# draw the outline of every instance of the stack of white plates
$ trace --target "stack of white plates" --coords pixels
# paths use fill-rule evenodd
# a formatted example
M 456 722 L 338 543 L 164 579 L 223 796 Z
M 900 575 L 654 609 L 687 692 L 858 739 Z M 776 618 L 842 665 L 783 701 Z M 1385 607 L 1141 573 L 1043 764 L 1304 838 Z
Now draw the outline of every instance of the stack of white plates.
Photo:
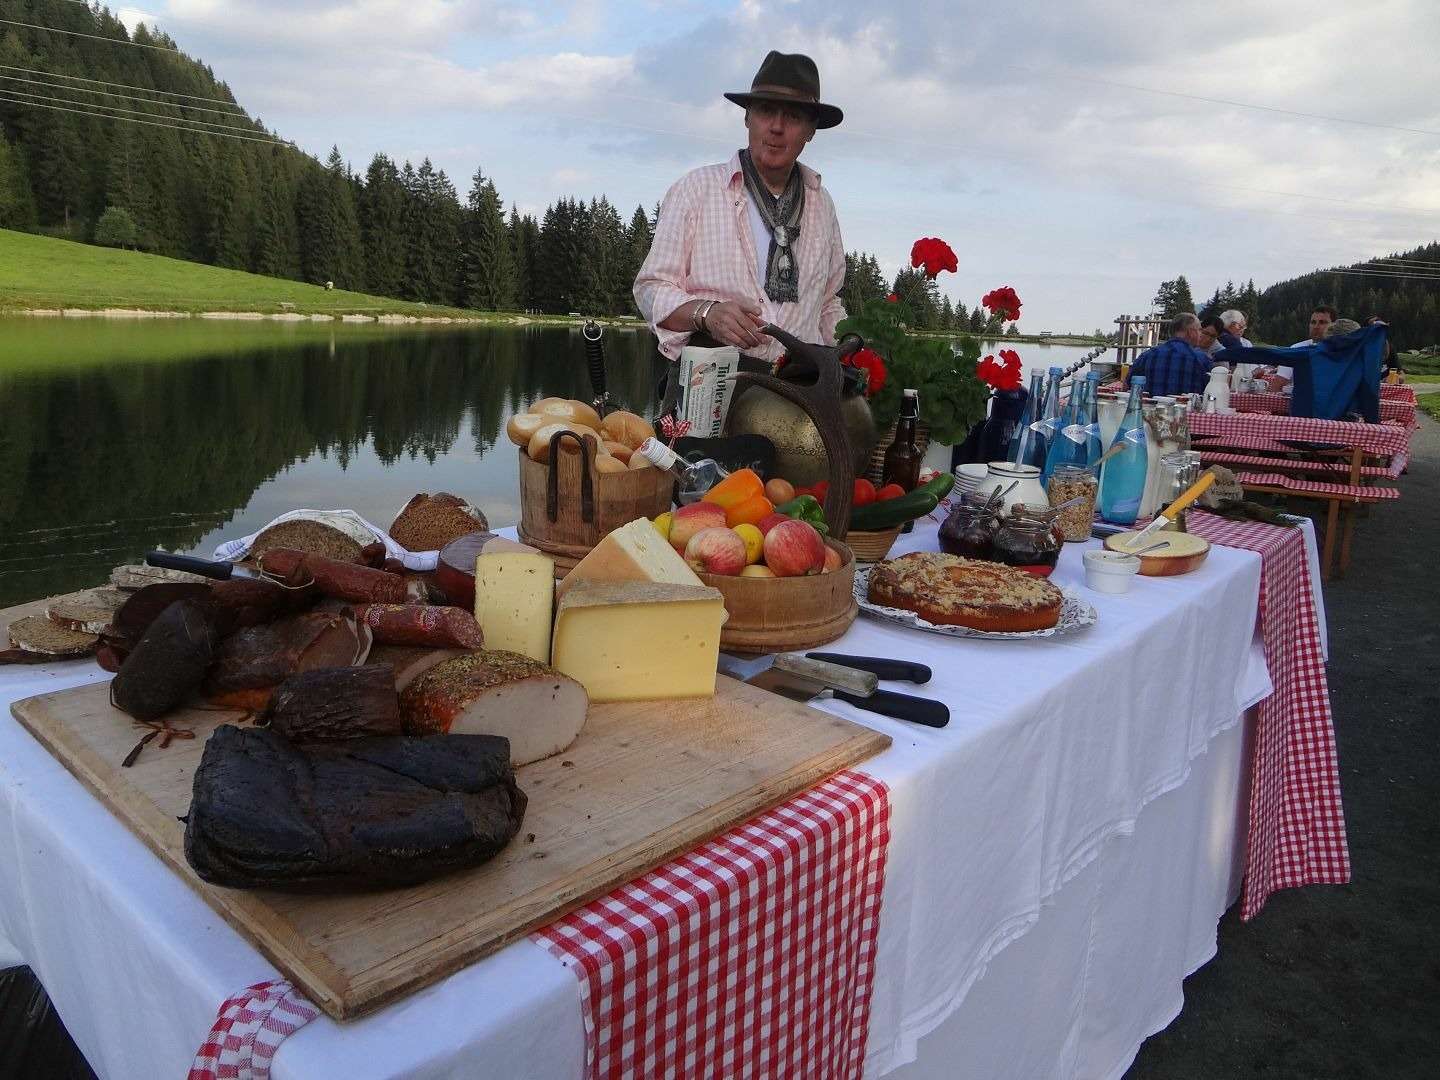
M 982 463 L 957 465 L 954 473 L 956 482 L 952 493 L 951 498 L 957 501 L 966 493 L 975 491 L 988 474 L 988 466 Z

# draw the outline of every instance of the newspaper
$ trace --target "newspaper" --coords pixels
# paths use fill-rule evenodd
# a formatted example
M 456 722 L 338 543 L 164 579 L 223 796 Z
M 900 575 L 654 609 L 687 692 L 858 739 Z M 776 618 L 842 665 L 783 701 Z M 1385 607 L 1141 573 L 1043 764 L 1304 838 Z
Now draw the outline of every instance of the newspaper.
M 720 435 L 734 386 L 734 377 L 739 371 L 739 350 L 733 346 L 714 348 L 687 346 L 682 349 L 676 372 L 679 388 L 679 400 L 676 408 L 677 420 L 690 422 L 689 436 L 711 439 Z

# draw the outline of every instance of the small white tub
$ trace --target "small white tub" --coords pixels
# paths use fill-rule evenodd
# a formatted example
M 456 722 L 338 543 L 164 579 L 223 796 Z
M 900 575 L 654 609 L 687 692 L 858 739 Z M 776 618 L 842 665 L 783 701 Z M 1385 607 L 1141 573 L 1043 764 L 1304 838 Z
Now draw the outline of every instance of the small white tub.
M 1087 587 L 1099 592 L 1117 594 L 1128 592 L 1133 578 L 1139 572 L 1141 561 L 1137 556 L 1106 550 L 1090 550 L 1085 553 L 1083 558 Z

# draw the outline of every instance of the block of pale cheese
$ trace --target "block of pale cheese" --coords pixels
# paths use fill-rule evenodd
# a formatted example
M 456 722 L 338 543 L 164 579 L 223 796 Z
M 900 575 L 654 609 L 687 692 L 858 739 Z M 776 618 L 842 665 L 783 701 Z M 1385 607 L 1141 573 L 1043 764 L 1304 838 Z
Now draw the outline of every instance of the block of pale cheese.
M 572 584 L 582 581 L 613 582 L 647 582 L 699 586 L 703 584 L 695 573 L 648 519 L 640 518 L 607 534 L 565 577 L 557 587 L 557 595 L 563 597 Z
M 555 620 L 551 665 L 582 684 L 593 702 L 706 697 L 714 695 L 721 628 L 726 615 L 721 592 L 710 587 L 643 582 L 579 582 L 561 598 Z
M 474 614 L 484 634 L 487 648 L 516 652 L 544 663 L 549 663 L 554 599 L 554 564 L 548 556 L 524 545 L 514 545 L 518 550 L 503 548 L 491 549 L 488 544 L 476 558 Z

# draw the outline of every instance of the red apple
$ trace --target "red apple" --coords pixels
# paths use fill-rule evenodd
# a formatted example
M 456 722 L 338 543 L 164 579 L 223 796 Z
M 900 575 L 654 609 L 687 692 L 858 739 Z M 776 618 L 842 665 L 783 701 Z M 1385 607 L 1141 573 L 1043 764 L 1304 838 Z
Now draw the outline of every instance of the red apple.
M 835 549 L 826 545 L 823 566 L 823 572 L 827 573 L 839 569 L 842 564 L 842 559 L 840 553 Z
M 792 519 L 785 515 L 777 512 L 767 515 L 757 522 L 757 526 L 760 530 L 762 534 L 766 534 L 776 525 Z
M 715 504 L 702 501 L 682 506 L 673 512 L 668 540 L 677 551 L 683 555 L 691 538 L 703 530 L 711 528 L 724 528 L 726 524 L 724 509 Z
M 818 531 L 808 523 L 796 519 L 775 525 L 765 536 L 764 549 L 764 562 L 778 577 L 801 576 L 820 573 L 824 565 L 826 547 Z
M 738 576 L 747 566 L 747 555 L 745 541 L 733 530 L 722 526 L 703 529 L 690 538 L 684 553 L 685 560 L 695 571 L 721 575 Z

